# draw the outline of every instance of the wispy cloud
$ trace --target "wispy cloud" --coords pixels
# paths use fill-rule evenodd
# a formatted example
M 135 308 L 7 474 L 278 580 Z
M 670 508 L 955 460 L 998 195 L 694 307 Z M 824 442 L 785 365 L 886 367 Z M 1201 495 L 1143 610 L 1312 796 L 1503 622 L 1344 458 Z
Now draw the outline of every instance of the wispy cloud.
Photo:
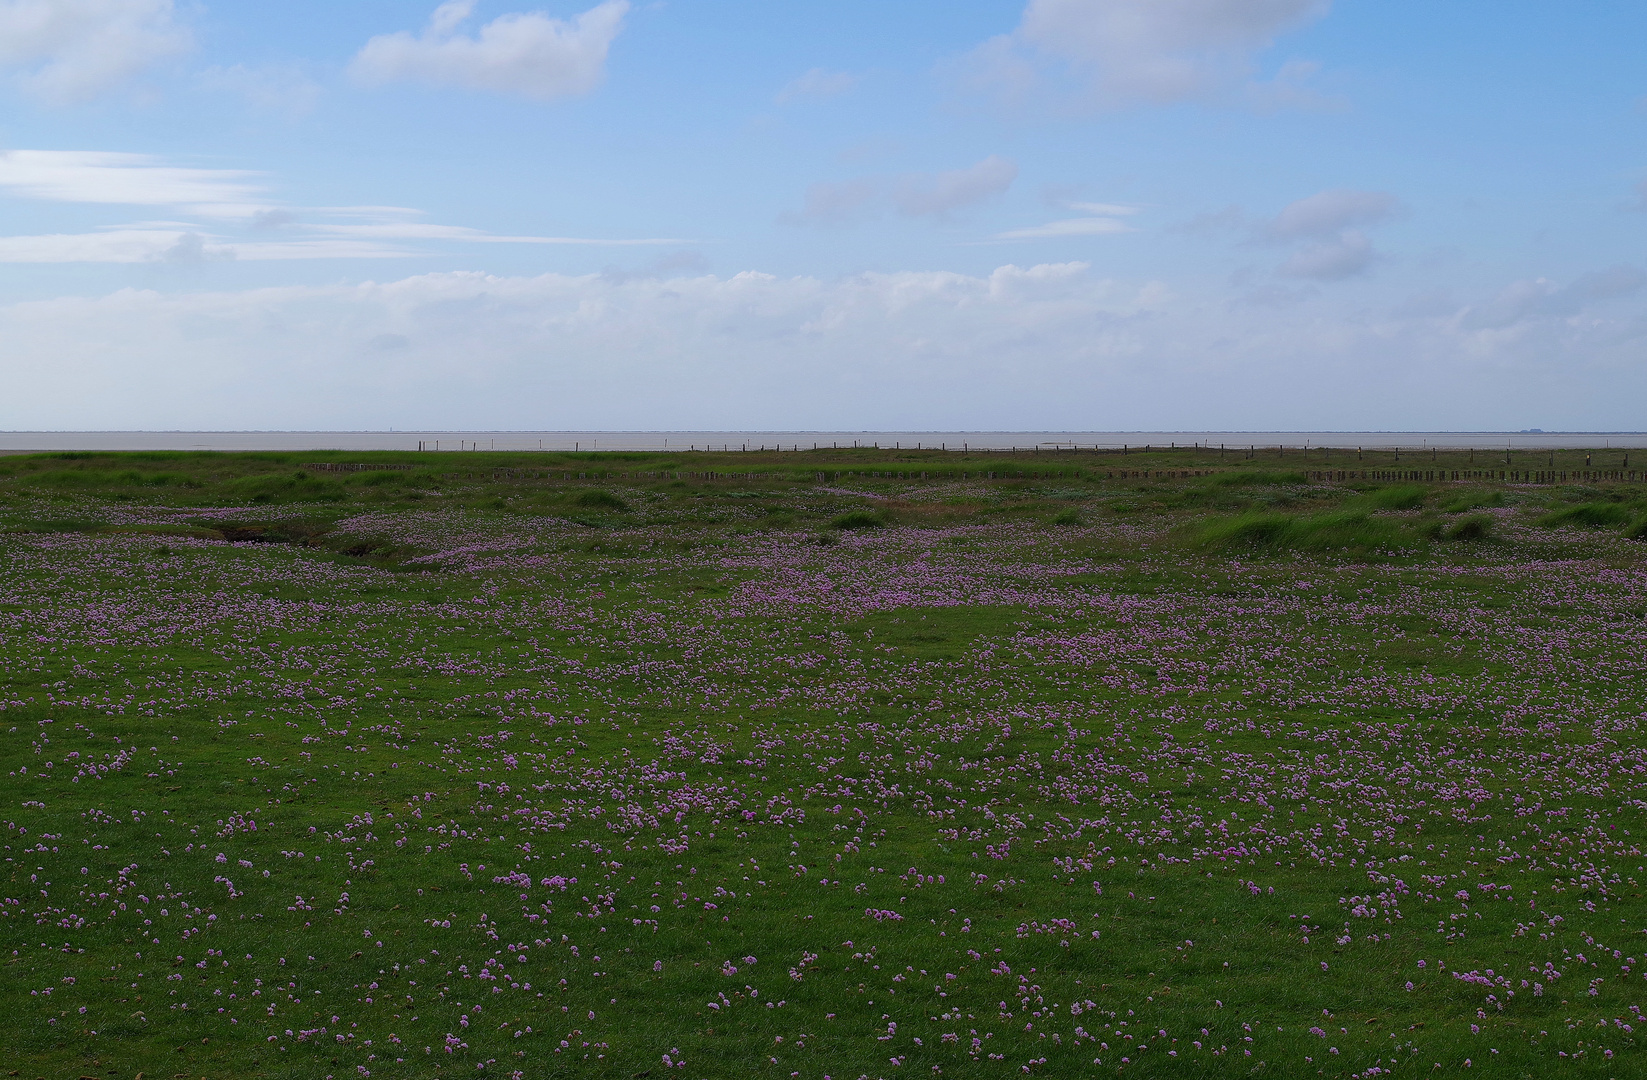
M 24 198 L 61 202 L 180 207 L 200 216 L 218 218 L 243 218 L 269 207 L 259 173 L 243 170 L 205 169 L 176 166 L 149 155 L 95 151 L 12 150 L 0 152 L 0 190 Z
M 808 189 L 800 219 L 817 222 L 840 223 L 872 215 L 889 205 L 903 216 L 915 218 L 927 217 L 942 219 L 956 211 L 1007 192 L 1018 176 L 1018 167 L 1014 161 L 994 154 L 968 167 L 934 173 L 910 173 L 894 177 L 865 177 L 842 182 L 818 183 Z
M 1138 213 L 1138 207 L 1116 204 L 1081 202 L 1071 202 L 1064 205 L 1069 209 L 1082 212 L 1089 216 L 1062 219 L 1040 225 L 1010 230 L 996 234 L 994 239 L 1005 241 L 1047 239 L 1106 235 L 1136 231 L 1134 227 L 1118 219 Z
M 263 174 L 245 170 L 181 167 L 149 155 L 92 151 L 0 151 L 0 194 L 39 201 L 165 208 L 196 221 L 123 222 L 97 231 L 0 237 L 0 262 L 19 263 L 188 261 L 395 258 L 424 254 L 417 242 L 610 246 L 680 245 L 681 238 L 606 238 L 497 235 L 473 228 L 420 221 L 421 210 L 384 206 L 289 208 L 270 198 Z
M 316 234 L 368 238 L 382 240 L 441 240 L 462 242 L 526 244 L 607 246 L 650 246 L 686 243 L 682 238 L 603 239 L 595 238 L 499 235 L 467 227 L 414 222 L 389 223 L 317 225 L 306 226 L 307 230 Z
M 374 259 L 403 257 L 407 252 L 367 242 L 324 239 L 303 239 L 270 242 L 228 243 L 222 238 L 187 229 L 119 228 L 94 233 L 32 235 L 0 237 L 0 263 L 46 264 L 57 263 L 187 263 L 234 260 L 255 261 L 306 259 Z

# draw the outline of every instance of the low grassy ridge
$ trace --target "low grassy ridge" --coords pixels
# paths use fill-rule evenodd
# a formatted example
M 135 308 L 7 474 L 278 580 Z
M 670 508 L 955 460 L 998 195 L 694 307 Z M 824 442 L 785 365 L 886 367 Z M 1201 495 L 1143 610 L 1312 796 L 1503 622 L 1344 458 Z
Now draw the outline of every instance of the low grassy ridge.
M 0 458 L 1 998 L 11 1013 L 0 1056 L 21 1077 L 407 1077 L 1420 1076 L 1632 1076 L 1647 997 L 1643 823 L 1647 575 L 1642 485 L 1601 481 L 1542 485 L 1311 480 L 1309 468 L 1184 452 L 1119 463 L 1085 457 L 955 458 L 875 451 L 718 457 L 407 455 L 345 473 L 267 454 Z

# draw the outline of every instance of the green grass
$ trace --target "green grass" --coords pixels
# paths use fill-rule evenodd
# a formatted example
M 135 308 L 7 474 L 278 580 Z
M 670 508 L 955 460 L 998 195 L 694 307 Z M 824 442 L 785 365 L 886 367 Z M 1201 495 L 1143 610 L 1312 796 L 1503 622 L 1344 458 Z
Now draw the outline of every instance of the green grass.
M 1539 524 L 1549 527 L 1575 526 L 1588 528 L 1615 527 L 1629 523 L 1638 515 L 1629 508 L 1615 503 L 1589 502 L 1563 508 L 1547 514 L 1539 519 Z
M 1472 514 L 1460 518 L 1445 527 L 1442 533 L 1443 538 L 1452 541 L 1473 542 L 1489 538 L 1493 533 L 1494 520 L 1490 515 L 1480 514 Z
M 1320 514 L 1250 513 L 1224 519 L 1214 519 L 1198 524 L 1193 531 L 1194 541 L 1205 550 L 1230 552 L 1242 550 L 1360 553 L 1389 552 L 1411 546 L 1415 539 L 1393 521 L 1354 511 L 1340 511 Z
M 1448 513 L 1462 513 L 1478 509 L 1504 506 L 1505 502 L 1503 491 L 1495 488 L 1468 490 L 1450 497 L 1441 508 Z
M 595 489 L 579 492 L 571 499 L 574 504 L 582 507 L 625 511 L 629 509 L 629 504 L 619 497 L 607 491 Z
M 885 516 L 877 512 L 868 510 L 853 510 L 831 517 L 829 524 L 836 529 L 851 530 L 883 528 L 886 524 Z
M 1374 510 L 1405 510 L 1416 509 L 1422 506 L 1431 493 L 1431 487 L 1413 484 L 1401 484 L 1375 488 L 1365 491 L 1350 502 L 1352 506 Z
M 866 474 L 1004 469 L 1001 463 L 839 456 L 850 486 L 777 460 L 764 478 L 731 454 L 679 482 L 656 456 L 543 458 L 563 475 L 496 476 L 463 454 L 408 470 L 298 475 L 310 457 L 0 458 L 0 846 L 0 1001 L 9 1011 L 0 1062 L 23 1077 L 574 1077 L 1251 1076 L 1636 1076 L 1642 960 L 1647 550 L 1609 528 L 1543 530 L 1538 491 L 1470 487 L 1471 506 L 1510 504 L 1496 514 L 1383 512 L 1456 505 L 1456 486 L 1306 483 L 1279 468 L 1266 480 L 1041 477 L 913 479 Z M 1275 508 L 1233 513 L 1185 493 L 1211 490 Z M 124 472 L 177 474 L 199 485 L 117 483 Z M 98 479 L 36 483 L 65 469 Z
M 1278 471 L 1247 469 L 1237 469 L 1218 475 L 1211 480 L 1214 485 L 1227 487 L 1276 486 L 1300 484 L 1306 483 L 1308 479 L 1304 473 L 1299 471 Z

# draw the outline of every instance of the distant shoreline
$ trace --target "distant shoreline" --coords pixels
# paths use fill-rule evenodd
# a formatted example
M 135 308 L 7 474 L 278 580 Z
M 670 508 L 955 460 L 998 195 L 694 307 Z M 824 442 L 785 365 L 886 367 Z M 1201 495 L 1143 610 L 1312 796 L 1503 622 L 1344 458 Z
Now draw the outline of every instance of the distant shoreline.
M 463 450 L 530 451 L 661 451 L 762 449 L 867 446 L 932 449 L 1108 449 L 1177 446 L 1288 448 L 1323 447 L 1372 450 L 1467 449 L 1647 449 L 1647 432 L 1572 432 L 1527 430 L 1511 432 L 1379 431 L 597 431 L 356 431 L 0 431 L 0 454 L 139 451 L 212 451 L 247 452 Z

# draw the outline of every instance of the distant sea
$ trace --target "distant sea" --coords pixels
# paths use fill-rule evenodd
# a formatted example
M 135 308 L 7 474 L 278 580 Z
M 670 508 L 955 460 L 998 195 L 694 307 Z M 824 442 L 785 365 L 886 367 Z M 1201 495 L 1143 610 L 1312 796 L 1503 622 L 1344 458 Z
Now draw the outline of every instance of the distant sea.
M 1103 449 L 1146 446 L 1183 446 L 1285 448 L 1444 449 L 1647 448 L 1647 432 L 1562 432 L 1530 430 L 1514 432 L 1141 431 L 1107 432 L 1032 431 L 363 431 L 0 431 L 0 453 L 85 451 L 186 450 L 253 451 L 490 450 L 507 451 L 636 450 L 653 451 L 718 450 L 865 446 L 962 449 Z

